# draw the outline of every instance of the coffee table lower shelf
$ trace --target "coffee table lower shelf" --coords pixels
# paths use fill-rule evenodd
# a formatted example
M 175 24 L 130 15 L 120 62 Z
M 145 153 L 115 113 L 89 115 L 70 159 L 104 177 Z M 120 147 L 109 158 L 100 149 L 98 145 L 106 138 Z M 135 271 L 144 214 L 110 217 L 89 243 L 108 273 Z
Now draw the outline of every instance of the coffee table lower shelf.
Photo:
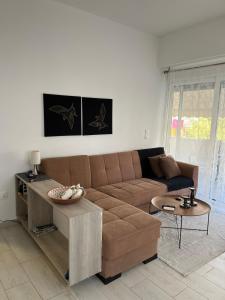
M 206 232 L 207 236 L 208 235 L 209 229 L 210 213 L 209 211 L 208 216 L 207 225 L 206 229 L 192 228 L 187 228 L 183 227 L 183 216 L 180 216 L 181 220 L 180 223 L 180 227 L 178 227 L 177 219 L 177 215 L 176 217 L 176 221 L 177 227 L 167 226 L 161 226 L 161 228 L 166 229 L 175 229 L 177 230 L 179 235 L 178 236 L 178 240 L 179 248 L 181 248 L 182 238 L 182 230 L 197 231 L 201 231 Z

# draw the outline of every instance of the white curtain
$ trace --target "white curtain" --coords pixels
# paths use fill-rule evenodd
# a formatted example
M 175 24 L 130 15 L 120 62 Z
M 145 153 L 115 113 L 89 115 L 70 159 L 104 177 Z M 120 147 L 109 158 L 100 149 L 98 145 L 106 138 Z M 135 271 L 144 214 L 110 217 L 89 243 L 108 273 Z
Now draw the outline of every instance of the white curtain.
M 211 192 L 211 198 L 217 200 L 224 202 L 225 202 L 225 82 L 221 81 L 220 84 L 219 103 L 218 107 L 217 122 L 217 130 L 216 134 L 215 145 L 213 165 L 214 166 L 212 175 Z
M 225 66 L 218 66 L 216 67 L 206 67 L 183 71 L 169 72 L 167 76 L 167 122 L 165 140 L 165 145 L 167 152 L 172 154 L 178 160 L 199 165 L 199 180 L 198 197 L 206 200 L 215 199 L 216 201 L 225 202 Z

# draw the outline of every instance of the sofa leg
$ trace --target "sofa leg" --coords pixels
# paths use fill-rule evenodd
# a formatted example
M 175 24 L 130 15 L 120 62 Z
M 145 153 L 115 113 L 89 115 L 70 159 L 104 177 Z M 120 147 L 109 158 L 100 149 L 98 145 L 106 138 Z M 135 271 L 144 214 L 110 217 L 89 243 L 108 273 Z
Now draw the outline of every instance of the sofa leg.
M 155 255 L 143 261 L 144 264 L 146 264 L 158 258 L 157 252 Z
M 120 276 L 121 278 L 121 273 L 118 274 L 112 277 L 110 277 L 106 278 L 101 275 L 99 274 L 101 273 L 96 274 L 96 276 L 106 285 L 119 278 Z

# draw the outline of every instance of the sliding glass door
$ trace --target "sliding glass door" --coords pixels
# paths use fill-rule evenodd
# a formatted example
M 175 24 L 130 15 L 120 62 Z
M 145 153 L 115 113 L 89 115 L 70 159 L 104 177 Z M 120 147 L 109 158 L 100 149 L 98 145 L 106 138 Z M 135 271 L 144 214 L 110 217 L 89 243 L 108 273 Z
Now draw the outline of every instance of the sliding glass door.
M 200 172 L 199 177 L 200 179 L 198 193 L 199 197 L 204 197 L 210 195 L 211 183 L 212 155 L 213 147 L 212 139 L 213 135 L 213 128 L 212 124 L 214 111 L 213 108 L 214 106 L 215 82 L 208 82 L 206 83 L 184 84 L 174 86 L 171 94 L 172 100 L 172 114 L 170 122 L 171 122 L 169 137 L 169 150 L 171 154 L 175 156 L 177 160 L 184 161 L 192 164 L 196 164 L 200 166 Z
M 167 82 L 168 87 L 167 92 L 167 113 L 167 124 L 165 145 L 167 153 L 171 153 L 177 160 L 188 162 L 199 166 L 199 184 L 197 196 L 205 200 L 214 200 L 225 205 L 225 66 L 219 66 L 215 67 L 206 67 L 189 70 L 172 72 L 168 73 Z

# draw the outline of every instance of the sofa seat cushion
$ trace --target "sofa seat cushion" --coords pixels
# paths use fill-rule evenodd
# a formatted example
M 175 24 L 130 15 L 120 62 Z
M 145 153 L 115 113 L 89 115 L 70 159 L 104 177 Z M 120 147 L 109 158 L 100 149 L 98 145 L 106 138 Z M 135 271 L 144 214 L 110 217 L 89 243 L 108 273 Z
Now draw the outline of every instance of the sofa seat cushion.
M 103 229 L 103 246 L 102 250 L 104 259 L 112 260 L 133 251 L 146 245 L 146 240 L 155 240 L 159 238 L 160 232 L 160 221 L 153 217 L 138 209 L 137 211 L 130 215 L 124 218 L 119 218 L 111 222 L 104 224 Z M 121 210 L 126 209 L 129 204 L 124 204 Z
M 90 188 L 85 190 L 86 192 L 85 198 L 91 201 L 97 205 L 105 210 L 109 210 L 111 208 L 123 205 L 124 203 L 121 201 L 104 193 L 98 191 L 94 189 Z
M 194 186 L 194 182 L 192 178 L 187 177 L 183 176 L 177 176 L 168 180 L 164 179 L 156 179 L 157 181 L 165 184 L 166 186 L 167 184 L 168 192 L 177 190 L 182 189 L 189 187 L 193 187 Z
M 121 200 L 127 203 L 135 206 L 139 206 L 143 204 L 150 203 L 151 199 L 156 196 L 167 192 L 167 188 L 166 185 L 160 182 L 151 180 L 147 178 L 141 178 L 143 179 L 138 179 L 107 185 L 96 188 L 102 192 L 116 198 Z
M 103 214 L 103 224 L 105 224 L 116 220 L 120 220 L 118 219 L 120 218 L 115 215 L 107 211 L 104 211 Z
M 145 213 L 139 209 L 112 197 L 104 193 L 91 188 L 86 190 L 86 195 L 85 197 L 97 205 L 103 208 L 103 230 L 102 255 L 105 260 L 113 260 L 146 245 L 146 240 L 155 240 L 159 238 L 161 224 L 159 220 Z

